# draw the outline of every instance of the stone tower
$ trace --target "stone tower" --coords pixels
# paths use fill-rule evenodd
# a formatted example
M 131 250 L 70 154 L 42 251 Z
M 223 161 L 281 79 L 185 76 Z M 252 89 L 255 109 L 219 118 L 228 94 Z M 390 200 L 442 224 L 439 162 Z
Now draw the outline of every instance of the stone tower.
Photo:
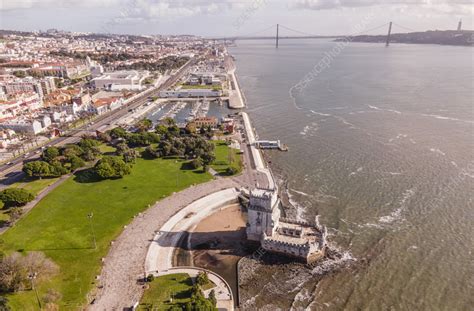
M 261 241 L 264 232 L 266 236 L 272 236 L 278 225 L 279 217 L 280 219 L 279 198 L 275 191 L 263 189 L 255 189 L 250 191 L 248 212 L 248 221 L 246 231 L 248 240 Z

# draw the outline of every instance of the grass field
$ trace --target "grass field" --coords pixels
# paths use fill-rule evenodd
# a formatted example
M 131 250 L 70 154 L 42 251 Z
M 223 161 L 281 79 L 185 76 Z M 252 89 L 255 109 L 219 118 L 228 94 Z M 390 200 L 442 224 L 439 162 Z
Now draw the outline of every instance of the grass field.
M 185 273 L 181 273 L 177 274 L 173 274 L 157 277 L 153 282 L 149 283 L 150 287 L 145 292 L 142 298 L 139 306 L 136 310 L 168 310 L 175 306 L 177 307 L 190 301 L 192 285 L 193 285 L 191 277 Z M 174 299 L 170 302 L 171 295 Z
M 209 89 L 218 90 L 222 90 L 222 85 L 194 85 L 182 84 L 181 87 L 183 89 Z
M 24 179 L 16 183 L 12 184 L 9 188 L 23 188 L 29 191 L 35 195 L 39 194 L 41 191 L 58 180 L 58 178 L 32 179 L 25 177 Z M 3 210 L 3 202 L 0 202 L 0 221 L 8 221 L 10 218 L 6 210 Z
M 0 236 L 7 252 L 20 251 L 42 251 L 60 266 L 60 275 L 37 286 L 39 297 L 43 296 L 50 287 L 62 293 L 62 299 L 59 303 L 61 309 L 74 309 L 85 303 L 86 295 L 95 285 L 95 276 L 100 274 L 101 258 L 106 256 L 111 240 L 115 239 L 136 214 L 144 210 L 151 204 L 162 198 L 191 185 L 207 181 L 213 178 L 207 173 L 202 173 L 201 168 L 196 171 L 182 169 L 183 160 L 163 159 L 150 160 L 138 159 L 130 174 L 122 179 L 97 181 L 89 174 L 82 172 L 69 179 L 49 194 L 33 209 L 12 228 Z M 27 291 L 8 296 L 12 310 L 38 310 L 34 291 Z M 91 223 L 97 240 L 97 249 L 93 249 L 93 239 Z M 92 222 L 87 217 L 88 213 L 93 213 Z
M 216 158 L 213 164 L 210 165 L 214 170 L 220 174 L 224 175 L 226 174 L 226 170 L 231 164 L 240 170 L 238 171 L 242 170 L 241 155 L 237 153 L 239 152 L 237 149 L 229 148 L 224 141 L 218 140 L 220 141 L 214 141 L 215 146 L 215 150 L 214 150 Z

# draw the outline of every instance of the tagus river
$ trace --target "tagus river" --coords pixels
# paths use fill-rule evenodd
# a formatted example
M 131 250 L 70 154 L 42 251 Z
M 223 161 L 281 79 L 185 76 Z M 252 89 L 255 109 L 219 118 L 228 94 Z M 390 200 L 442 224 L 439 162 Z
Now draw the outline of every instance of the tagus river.
M 274 265 L 264 278 L 255 277 L 256 286 L 246 304 L 260 309 L 327 310 L 472 310 L 474 303 L 474 213 L 472 197 L 474 190 L 474 142 L 473 49 L 469 47 L 395 44 L 387 48 L 381 44 L 352 43 L 341 51 L 305 88 L 294 88 L 336 44 L 328 40 L 282 40 L 279 49 L 275 49 L 273 41 L 240 41 L 229 51 L 235 56 L 240 83 L 248 103 L 248 110 L 260 139 L 279 139 L 290 147 L 290 152 L 266 152 L 273 170 L 281 180 L 286 180 L 290 197 L 299 207 L 293 214 L 302 219 L 314 220 L 315 215 L 320 215 L 319 221 L 328 227 L 330 243 L 344 255 L 341 260 L 326 260 L 320 266 L 309 269 L 284 269 Z

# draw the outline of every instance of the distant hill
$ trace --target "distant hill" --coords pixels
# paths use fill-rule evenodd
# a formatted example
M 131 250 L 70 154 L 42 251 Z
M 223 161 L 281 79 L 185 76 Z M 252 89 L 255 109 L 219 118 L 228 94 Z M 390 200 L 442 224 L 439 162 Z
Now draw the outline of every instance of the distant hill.
M 400 33 L 392 34 L 390 41 L 392 43 L 402 43 L 425 44 L 456 45 L 457 46 L 474 46 L 474 31 L 467 30 L 463 31 L 451 31 L 453 30 L 441 31 L 438 30 L 434 31 L 419 32 L 407 33 Z M 386 42 L 386 35 L 377 35 L 373 36 L 369 35 L 361 35 L 359 36 L 350 37 L 350 41 L 357 42 L 361 42 L 382 43 Z M 342 41 L 346 39 L 338 39 L 335 41 Z

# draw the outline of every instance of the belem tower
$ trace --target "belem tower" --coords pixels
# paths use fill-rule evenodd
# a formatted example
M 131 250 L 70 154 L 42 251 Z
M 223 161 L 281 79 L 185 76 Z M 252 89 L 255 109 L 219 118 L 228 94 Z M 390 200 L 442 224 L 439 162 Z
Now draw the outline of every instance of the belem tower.
M 324 257 L 326 248 L 326 228 L 315 224 L 281 217 L 281 201 L 276 190 L 262 189 L 258 189 L 249 190 L 248 197 L 248 218 L 246 230 L 247 239 L 254 241 L 259 241 L 263 249 L 273 252 L 300 259 L 308 263 L 312 263 Z

